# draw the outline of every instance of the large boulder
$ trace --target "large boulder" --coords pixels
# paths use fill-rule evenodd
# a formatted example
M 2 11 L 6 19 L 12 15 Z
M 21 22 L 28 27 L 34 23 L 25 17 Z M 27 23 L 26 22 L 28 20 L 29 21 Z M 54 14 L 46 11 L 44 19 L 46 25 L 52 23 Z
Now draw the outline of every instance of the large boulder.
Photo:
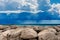
M 2 30 L 6 28 L 7 27 L 5 27 L 2 25 L 0 25 L 0 30 Z
M 20 29 L 16 28 L 18 29 L 14 29 L 8 30 L 6 31 L 1 34 L 2 35 L 5 37 L 7 37 L 8 40 L 19 40 L 19 39 L 22 29 Z
M 8 26 L 0 25 L 0 30 L 7 31 L 5 30 L 10 30 L 11 29 L 10 26 L 6 25 Z
M 54 29 L 50 28 L 45 30 L 44 30 L 38 33 L 38 39 L 41 40 L 58 40 L 57 36 L 55 35 L 56 31 Z
M 58 40 L 60 40 L 60 32 L 59 33 L 58 31 L 56 36 L 58 37 Z
M 36 38 L 34 39 L 28 39 L 31 40 L 38 40 Z
M 37 32 L 30 28 L 24 28 L 26 29 L 22 30 L 21 35 L 20 37 L 24 39 L 28 39 L 37 37 Z
M 60 31 L 60 27 L 58 26 L 59 27 L 55 26 L 54 28 L 55 28 L 58 33 Z
M 38 39 L 41 40 L 58 40 L 57 36 L 51 33 L 46 33 L 42 34 L 44 33 L 40 34 L 40 32 L 38 35 Z
M 16 37 L 16 36 L 20 35 L 20 34 L 23 29 L 17 29 L 19 28 L 15 29 L 8 30 L 2 33 L 4 36 L 8 35 L 12 37 Z
M 57 31 L 53 28 L 48 28 L 43 31 L 45 31 L 50 32 L 55 34 Z
M 0 33 L 4 32 L 2 31 L 4 30 L 0 30 Z
M 0 34 L 0 40 L 7 40 L 7 36 L 6 38 L 4 35 Z

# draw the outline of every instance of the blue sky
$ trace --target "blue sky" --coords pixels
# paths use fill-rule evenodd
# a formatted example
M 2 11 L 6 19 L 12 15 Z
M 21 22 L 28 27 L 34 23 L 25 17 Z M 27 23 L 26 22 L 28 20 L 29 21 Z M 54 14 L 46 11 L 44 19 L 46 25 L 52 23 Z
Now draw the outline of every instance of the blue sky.
M 60 0 L 51 0 L 51 3 L 60 3 Z
M 26 0 L 25 1 L 24 0 L 21 1 L 21 0 L 0 0 L 0 24 L 23 24 L 26 23 L 29 24 L 30 23 L 30 24 L 39 23 L 40 24 L 40 21 L 41 23 L 45 23 L 45 21 L 42 21 L 42 20 L 48 20 L 48 22 L 47 23 L 49 23 L 49 20 L 51 22 L 51 20 L 57 20 L 57 21 L 52 22 L 53 24 L 56 23 L 59 24 L 58 20 L 60 20 L 60 0 L 29 0 L 26 2 Z M 41 22 L 42 21 L 42 22 Z

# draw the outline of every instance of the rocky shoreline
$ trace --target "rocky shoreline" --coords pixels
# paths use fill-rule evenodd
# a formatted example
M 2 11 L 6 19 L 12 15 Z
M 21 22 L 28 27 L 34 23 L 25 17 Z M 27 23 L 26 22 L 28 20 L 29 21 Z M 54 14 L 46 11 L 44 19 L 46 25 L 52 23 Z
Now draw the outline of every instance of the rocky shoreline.
M 43 26 L 45 27 L 41 26 L 14 26 L 16 25 L 10 26 L 11 25 L 7 26 L 0 25 L 0 40 L 60 40 L 60 26 Z

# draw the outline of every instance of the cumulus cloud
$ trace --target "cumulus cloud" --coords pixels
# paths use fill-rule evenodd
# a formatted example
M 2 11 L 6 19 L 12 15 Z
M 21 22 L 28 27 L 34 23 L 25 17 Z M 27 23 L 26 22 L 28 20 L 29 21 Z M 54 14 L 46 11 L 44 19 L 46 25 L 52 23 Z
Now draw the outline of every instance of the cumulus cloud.
M 5 5 L 4 0 L 0 0 L 0 10 L 4 10 L 5 9 Z
M 0 6 L 5 6 L 5 4 L 4 0 L 0 0 Z
M 57 13 L 60 15 L 60 3 L 55 4 L 54 2 L 51 6 L 51 9 L 47 10 L 52 13 L 52 14 Z
M 11 0 L 16 2 L 19 3 L 19 7 L 17 8 L 22 9 L 21 7 L 25 8 L 22 6 L 26 6 L 27 7 L 27 5 L 30 9 L 30 11 L 35 11 L 33 12 L 37 11 L 38 5 L 37 0 L 20 0 L 22 1 L 18 0 Z M 26 9 L 27 9 L 28 8 L 26 8 Z
M 40 10 L 47 11 L 50 7 L 51 3 L 50 5 L 50 0 L 40 0 L 38 1 L 39 7 L 38 9 Z
M 29 10 L 31 12 L 36 13 L 40 11 L 40 12 L 47 11 L 50 7 L 50 0 L 0 0 L 0 8 L 2 4 L 3 5 L 2 8 L 4 7 L 4 9 L 9 10 L 20 10 L 24 11 Z M 0 9 L 2 10 L 1 7 Z M 25 9 L 25 7 L 26 7 L 26 8 Z

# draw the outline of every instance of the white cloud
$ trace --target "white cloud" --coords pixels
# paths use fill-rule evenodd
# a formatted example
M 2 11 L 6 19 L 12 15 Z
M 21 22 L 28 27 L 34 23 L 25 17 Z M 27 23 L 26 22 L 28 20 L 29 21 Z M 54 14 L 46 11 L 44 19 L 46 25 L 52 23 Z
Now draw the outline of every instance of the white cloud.
M 17 7 L 18 8 L 20 9 L 22 6 L 26 6 L 29 5 L 30 6 L 30 12 L 36 13 L 40 11 L 40 12 L 43 12 L 48 9 L 48 7 L 50 7 L 50 0 L 0 0 L 0 6 L 3 5 L 3 7 L 7 5 L 5 4 L 7 2 L 8 3 L 16 2 L 19 3 L 19 6 Z M 42 8 L 42 9 L 39 9 L 39 8 Z M 38 4 L 39 1 L 39 4 Z M 44 7 L 45 7 L 45 10 Z M 40 7 L 38 8 L 38 7 Z M 39 9 L 39 10 L 38 10 Z M 24 10 L 25 11 L 25 10 Z M 9 13 L 10 13 L 10 12 Z
M 0 0 L 0 6 L 4 6 L 5 5 L 4 0 Z
M 40 0 L 38 1 L 39 5 L 39 9 L 45 11 L 47 11 L 50 7 L 51 3 L 50 5 L 50 0 Z
M 56 4 L 55 3 L 51 5 L 51 9 L 50 9 L 47 11 L 54 13 L 52 14 L 57 13 L 60 15 L 60 3 Z
M 4 0 L 0 0 L 0 10 L 5 10 L 5 4 Z
M 21 8 L 21 4 L 23 6 L 28 6 L 29 5 L 30 6 L 30 10 L 34 12 L 41 10 L 42 11 L 47 11 L 50 7 L 51 3 L 50 5 L 50 0 L 12 0 L 12 3 L 14 1 L 18 3 L 19 3 L 18 9 L 19 8 Z
M 37 0 L 11 0 L 16 2 L 19 3 L 20 6 L 17 8 L 21 8 L 23 6 L 28 6 L 29 5 L 30 6 L 30 10 L 34 12 L 37 11 L 38 5 Z
M 50 0 L 40 0 L 38 1 L 42 4 L 45 3 L 46 4 L 50 4 Z

